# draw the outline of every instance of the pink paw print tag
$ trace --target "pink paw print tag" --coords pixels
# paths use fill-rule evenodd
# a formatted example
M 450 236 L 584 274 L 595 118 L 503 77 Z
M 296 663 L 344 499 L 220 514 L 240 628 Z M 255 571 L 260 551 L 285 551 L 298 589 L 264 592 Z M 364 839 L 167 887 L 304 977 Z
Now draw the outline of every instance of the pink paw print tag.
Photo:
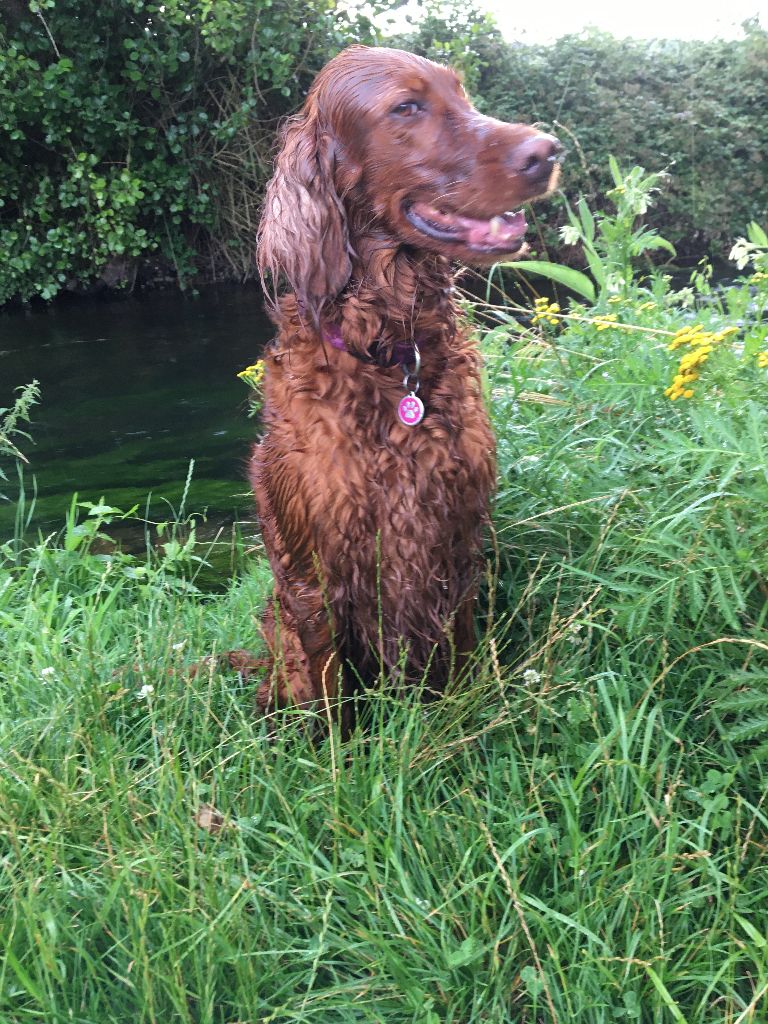
M 412 391 L 402 398 L 398 405 L 398 417 L 403 424 L 410 427 L 417 425 L 421 422 L 424 416 L 424 406 L 422 402 L 415 393 Z

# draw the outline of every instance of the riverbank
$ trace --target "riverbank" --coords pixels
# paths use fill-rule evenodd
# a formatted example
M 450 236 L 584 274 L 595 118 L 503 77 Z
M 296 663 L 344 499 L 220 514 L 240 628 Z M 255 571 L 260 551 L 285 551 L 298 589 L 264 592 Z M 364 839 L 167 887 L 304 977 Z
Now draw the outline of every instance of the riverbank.
M 705 274 L 678 292 L 659 276 L 562 310 L 547 288 L 524 319 L 500 302 L 485 311 L 499 326 L 483 334 L 487 391 L 498 439 L 499 481 L 471 678 L 426 710 L 416 694 L 392 695 L 384 678 L 368 697 L 367 725 L 344 743 L 322 710 L 255 717 L 252 689 L 216 667 L 215 653 L 235 647 L 258 649 L 257 621 L 271 583 L 259 550 L 239 551 L 236 575 L 211 594 L 197 585 L 206 550 L 186 523 L 168 525 L 158 544 L 137 555 L 101 547 L 99 536 L 121 513 L 97 504 L 77 509 L 61 534 L 41 542 L 18 536 L 0 545 L 0 933 L 0 1016 L 11 1021 L 137 1022 L 324 1021 L 412 1024 L 519 1021 L 736 1021 L 762 1020 L 768 995 L 764 950 L 768 926 L 768 636 L 768 466 L 764 441 L 768 433 L 768 273 L 755 263 L 713 302 Z

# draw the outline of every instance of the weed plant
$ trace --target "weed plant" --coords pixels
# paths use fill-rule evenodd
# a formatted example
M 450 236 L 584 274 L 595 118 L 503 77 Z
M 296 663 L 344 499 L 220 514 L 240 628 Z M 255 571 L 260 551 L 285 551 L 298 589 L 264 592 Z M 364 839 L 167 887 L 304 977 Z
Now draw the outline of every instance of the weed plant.
M 223 593 L 202 595 L 195 586 L 197 548 L 183 532 L 142 560 L 115 552 L 98 537 L 115 511 L 104 502 L 73 509 L 62 536 L 4 545 L 0 562 L 0 1022 L 11 1024 L 219 1024 L 285 1022 L 688 1024 L 743 1024 L 768 1020 L 768 777 L 768 647 L 767 636 L 768 372 L 757 355 L 766 349 L 764 250 L 755 230 L 742 245 L 748 276 L 719 292 L 701 267 L 689 288 L 675 292 L 663 277 L 638 278 L 636 268 L 585 306 L 532 292 L 533 311 L 488 303 L 499 325 L 486 333 L 489 394 L 499 440 L 500 477 L 482 628 L 470 681 L 426 708 L 415 693 L 395 700 L 382 685 L 370 697 L 369 725 L 346 742 L 309 712 L 253 717 L 251 692 L 205 656 L 256 642 L 256 618 L 270 588 L 267 567 L 259 557 Z M 690 337 L 718 334 L 686 396 L 667 395 Z M 611 235 L 605 215 L 596 217 L 595 239 Z

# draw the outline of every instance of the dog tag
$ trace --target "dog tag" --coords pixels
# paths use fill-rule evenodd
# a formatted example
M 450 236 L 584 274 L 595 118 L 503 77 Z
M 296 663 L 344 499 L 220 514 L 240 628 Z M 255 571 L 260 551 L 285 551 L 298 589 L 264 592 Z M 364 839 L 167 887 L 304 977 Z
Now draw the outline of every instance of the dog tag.
M 415 393 L 412 391 L 402 398 L 398 406 L 398 416 L 401 422 L 407 426 L 414 426 L 419 424 L 422 420 L 424 416 L 424 406 L 422 402 Z

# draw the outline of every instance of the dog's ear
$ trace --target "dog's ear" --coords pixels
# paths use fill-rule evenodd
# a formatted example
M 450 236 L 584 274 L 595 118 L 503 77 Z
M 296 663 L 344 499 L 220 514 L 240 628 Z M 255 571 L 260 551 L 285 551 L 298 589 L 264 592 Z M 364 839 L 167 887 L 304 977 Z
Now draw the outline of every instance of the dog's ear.
M 300 312 L 318 324 L 322 307 L 334 299 L 346 285 L 351 273 L 350 247 L 345 207 L 334 185 L 335 141 L 330 131 L 321 124 L 316 109 L 310 106 L 287 122 L 281 134 L 281 147 L 276 160 L 274 175 L 268 185 L 259 229 L 257 255 L 262 281 L 269 271 L 274 297 L 281 277 L 285 279 L 297 296 Z

